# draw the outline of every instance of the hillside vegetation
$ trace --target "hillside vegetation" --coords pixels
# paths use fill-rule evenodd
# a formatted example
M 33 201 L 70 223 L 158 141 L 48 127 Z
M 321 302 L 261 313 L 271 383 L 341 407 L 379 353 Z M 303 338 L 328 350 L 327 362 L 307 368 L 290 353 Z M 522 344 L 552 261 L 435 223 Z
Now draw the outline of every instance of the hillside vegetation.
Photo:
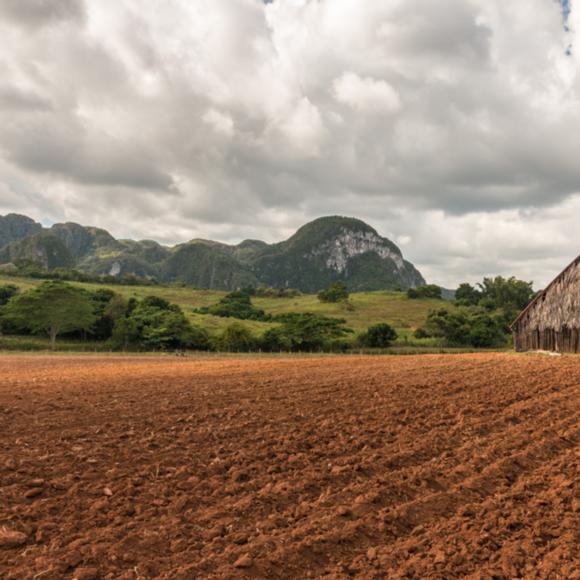
M 410 337 L 414 330 L 424 324 L 430 311 L 439 307 L 443 307 L 450 303 L 437 299 L 413 300 L 408 298 L 405 293 L 392 291 L 377 291 L 351 293 L 348 302 L 328 303 L 321 302 L 316 295 L 301 295 L 290 298 L 269 298 L 255 297 L 251 300 L 255 306 L 273 315 L 288 314 L 294 312 L 307 312 L 344 319 L 347 325 L 357 333 L 378 322 L 387 322 L 396 329 L 400 337 Z M 158 296 L 172 303 L 179 305 L 190 320 L 212 332 L 221 331 L 231 323 L 233 319 L 204 314 L 193 313 L 193 310 L 217 304 L 227 293 L 221 291 L 201 290 L 175 286 L 129 286 L 71 282 L 74 285 L 92 291 L 108 288 L 128 299 L 135 298 L 140 300 L 151 295 Z M 0 284 L 12 284 L 25 291 L 40 285 L 44 280 L 7 276 L 0 276 Z M 243 320 L 244 325 L 257 333 L 264 333 L 267 329 L 275 327 L 277 323 Z

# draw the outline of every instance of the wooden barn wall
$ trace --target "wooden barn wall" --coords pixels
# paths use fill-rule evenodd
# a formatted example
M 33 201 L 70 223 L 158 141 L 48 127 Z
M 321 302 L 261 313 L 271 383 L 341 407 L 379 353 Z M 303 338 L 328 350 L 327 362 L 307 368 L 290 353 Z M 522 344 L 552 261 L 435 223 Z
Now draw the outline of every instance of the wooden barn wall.
M 523 333 L 514 332 L 514 344 L 516 351 L 520 352 L 534 350 L 556 351 L 559 352 L 580 353 L 580 329 L 575 329 L 564 328 L 557 330 L 552 329 L 536 330 Z
M 514 343 L 517 351 L 540 350 L 580 353 L 580 259 L 577 259 L 568 269 L 564 271 L 513 327 Z

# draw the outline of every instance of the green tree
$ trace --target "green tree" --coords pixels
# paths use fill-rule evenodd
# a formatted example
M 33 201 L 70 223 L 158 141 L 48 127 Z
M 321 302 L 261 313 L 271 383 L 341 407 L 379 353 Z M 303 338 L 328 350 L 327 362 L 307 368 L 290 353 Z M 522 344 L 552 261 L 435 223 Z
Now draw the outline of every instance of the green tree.
M 148 296 L 140 302 L 132 300 L 126 306 L 126 315 L 117 318 L 113 331 L 113 343 L 118 347 L 126 348 L 133 347 L 158 350 L 189 348 L 204 349 L 208 348 L 209 337 L 206 330 L 194 326 L 188 321 L 180 307 L 170 303 L 165 299 L 155 296 Z M 120 304 L 116 314 L 121 312 Z
M 422 334 L 424 336 L 436 337 L 444 339 L 447 343 L 454 346 L 469 345 L 470 324 L 468 311 L 464 309 L 457 309 L 453 310 L 443 309 L 439 309 L 430 312 L 427 318 Z
M 398 337 L 397 332 L 388 323 L 379 323 L 369 327 L 366 332 L 362 333 L 359 337 L 359 342 L 364 346 L 371 348 L 388 348 Z
M 262 310 L 257 308 L 252 304 L 250 296 L 255 292 L 253 289 L 249 288 L 231 292 L 222 298 L 217 304 L 207 307 L 196 309 L 195 312 L 203 314 L 209 314 L 221 317 L 228 317 L 246 320 L 268 321 L 272 318 Z
M 45 282 L 38 287 L 23 294 L 18 295 L 11 299 L 5 308 L 4 316 L 9 320 L 21 325 L 34 332 L 44 332 L 48 334 L 53 350 L 55 347 L 57 338 L 60 334 L 77 330 L 86 331 L 90 330 L 96 319 L 95 308 L 89 294 L 83 290 L 62 282 Z
M 6 305 L 12 297 L 16 296 L 19 292 L 19 288 L 12 284 L 9 284 L 0 286 L 0 306 Z
M 475 287 L 468 283 L 460 284 L 455 293 L 455 300 L 458 305 L 468 306 L 473 305 L 477 305 L 482 297 L 482 293 Z
M 270 329 L 265 333 L 262 342 L 265 350 L 282 350 L 305 351 L 315 350 L 324 347 L 330 347 L 348 334 L 354 332 L 349 328 L 344 326 L 346 320 L 328 317 L 311 313 L 291 313 L 276 317 L 276 321 L 283 323 L 278 327 Z
M 414 288 L 410 288 L 407 292 L 408 298 L 413 299 L 426 299 L 430 298 L 437 299 L 442 299 L 442 291 L 440 287 L 433 284 L 428 284 L 430 285 L 425 285 Z
M 253 349 L 256 345 L 256 339 L 248 328 L 242 324 L 237 322 L 234 322 L 227 326 L 218 338 L 216 342 L 216 346 L 219 350 L 236 352 L 241 351 L 248 351 Z
M 6 331 L 10 332 L 11 328 L 9 327 L 11 326 L 8 320 L 2 318 L 2 314 L 5 309 L 5 307 L 11 299 L 19 293 L 19 289 L 17 286 L 10 284 L 6 285 L 0 286 L 0 335 Z
M 458 308 L 454 310 L 441 309 L 430 312 L 428 316 L 424 327 L 417 329 L 414 335 L 418 338 L 435 337 L 443 339 L 446 343 L 452 346 L 472 346 L 478 348 L 486 348 L 503 346 L 508 339 L 504 329 L 503 318 L 501 314 L 491 314 L 481 309 Z
M 504 308 L 521 310 L 527 305 L 534 295 L 533 287 L 533 283 L 519 280 L 514 277 L 506 279 L 501 276 L 493 278 L 484 278 L 482 283 L 479 285 L 483 299 L 491 300 L 495 308 Z
M 328 288 L 319 292 L 317 296 L 320 301 L 328 303 L 334 303 L 348 300 L 349 294 L 346 284 L 341 280 L 335 282 Z

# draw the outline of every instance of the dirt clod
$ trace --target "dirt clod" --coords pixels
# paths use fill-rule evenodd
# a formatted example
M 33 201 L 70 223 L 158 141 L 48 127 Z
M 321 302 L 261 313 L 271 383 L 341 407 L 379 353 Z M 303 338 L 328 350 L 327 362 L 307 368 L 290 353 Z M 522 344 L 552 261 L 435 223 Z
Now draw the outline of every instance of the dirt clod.
M 27 542 L 27 537 L 24 533 L 16 531 L 12 531 L 4 528 L 0 528 L 0 548 L 4 548 L 6 549 L 19 547 L 23 545 Z
M 234 564 L 234 567 L 243 569 L 251 567 L 253 565 L 253 561 L 252 557 L 248 554 L 244 554 L 244 555 L 237 559 Z
M 92 567 L 83 567 L 76 569 L 73 576 L 73 580 L 97 580 L 99 577 L 99 569 Z

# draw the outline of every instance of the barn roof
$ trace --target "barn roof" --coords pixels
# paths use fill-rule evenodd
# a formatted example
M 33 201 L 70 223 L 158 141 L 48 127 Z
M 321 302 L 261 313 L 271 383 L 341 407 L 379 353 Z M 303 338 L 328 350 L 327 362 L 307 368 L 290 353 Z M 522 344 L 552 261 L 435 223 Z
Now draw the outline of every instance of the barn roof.
M 527 314 L 529 310 L 533 308 L 536 303 L 547 294 L 551 287 L 555 285 L 570 269 L 574 267 L 580 263 L 580 255 L 578 255 L 562 272 L 555 277 L 545 289 L 537 294 L 534 298 L 522 311 L 518 316 L 512 323 L 509 327 L 513 330 L 517 323 Z

